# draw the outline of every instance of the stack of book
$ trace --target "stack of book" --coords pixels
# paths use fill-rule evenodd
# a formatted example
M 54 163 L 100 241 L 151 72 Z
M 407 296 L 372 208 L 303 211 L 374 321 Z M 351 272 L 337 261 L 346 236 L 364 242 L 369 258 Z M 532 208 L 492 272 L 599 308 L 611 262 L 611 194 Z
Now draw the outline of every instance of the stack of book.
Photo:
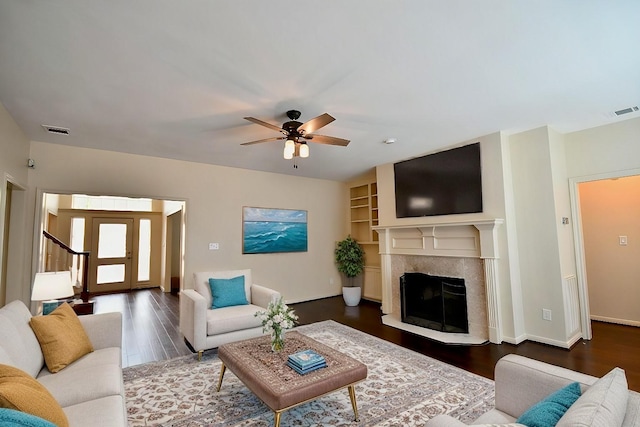
M 287 365 L 293 369 L 299 374 L 303 375 L 316 370 L 327 366 L 324 357 L 313 350 L 308 349 L 289 355 L 288 358 Z

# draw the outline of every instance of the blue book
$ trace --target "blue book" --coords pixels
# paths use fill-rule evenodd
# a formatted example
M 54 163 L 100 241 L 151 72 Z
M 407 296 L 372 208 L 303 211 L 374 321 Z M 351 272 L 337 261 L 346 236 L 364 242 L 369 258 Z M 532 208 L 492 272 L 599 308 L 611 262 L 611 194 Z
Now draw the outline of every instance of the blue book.
M 321 362 L 325 362 L 324 357 L 313 350 L 308 349 L 289 355 L 288 360 L 293 364 L 303 370 L 307 368 L 315 365 Z
M 289 360 L 287 363 L 288 363 L 288 365 L 296 368 L 303 371 L 307 371 L 319 367 L 323 367 L 327 366 L 325 361 L 323 360 L 317 362 L 313 364 L 305 366 L 304 368 L 300 366 Z
M 295 370 L 298 374 L 303 375 L 312 372 L 321 368 L 327 367 L 327 366 L 326 362 L 322 362 L 319 364 L 315 365 L 312 367 L 305 369 L 301 369 L 289 361 L 288 360 L 287 365 L 290 367 Z

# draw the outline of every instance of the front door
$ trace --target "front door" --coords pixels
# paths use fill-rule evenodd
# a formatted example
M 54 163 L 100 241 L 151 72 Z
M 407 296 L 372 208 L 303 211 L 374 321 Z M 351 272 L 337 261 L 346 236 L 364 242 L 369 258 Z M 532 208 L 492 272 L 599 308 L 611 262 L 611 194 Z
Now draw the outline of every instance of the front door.
M 89 289 L 90 293 L 103 292 L 123 291 L 131 289 L 131 280 L 133 229 L 133 219 L 121 218 L 94 218 L 92 224 L 92 229 L 91 272 L 89 282 Z

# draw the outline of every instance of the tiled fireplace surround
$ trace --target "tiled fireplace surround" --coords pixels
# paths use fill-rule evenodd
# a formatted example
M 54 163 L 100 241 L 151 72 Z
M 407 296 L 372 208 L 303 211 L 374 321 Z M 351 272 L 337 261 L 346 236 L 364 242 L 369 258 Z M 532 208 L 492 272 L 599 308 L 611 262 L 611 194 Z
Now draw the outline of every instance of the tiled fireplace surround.
M 375 228 L 379 235 L 379 246 L 381 258 L 383 323 L 447 343 L 460 344 L 477 344 L 489 341 L 493 343 L 502 343 L 500 319 L 497 297 L 498 293 L 497 268 L 498 257 L 497 228 L 503 223 L 501 219 L 482 220 L 422 225 L 400 226 L 379 226 Z M 444 333 L 401 322 L 400 295 L 399 277 L 406 272 L 420 272 L 434 275 L 461 278 L 465 280 L 469 326 L 469 334 Z

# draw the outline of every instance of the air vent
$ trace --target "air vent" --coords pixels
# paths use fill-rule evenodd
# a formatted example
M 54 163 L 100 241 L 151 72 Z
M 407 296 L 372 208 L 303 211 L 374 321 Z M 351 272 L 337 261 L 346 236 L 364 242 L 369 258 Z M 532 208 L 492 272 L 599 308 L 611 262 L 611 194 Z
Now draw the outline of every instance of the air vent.
M 41 126 L 48 132 L 53 134 L 62 135 L 69 135 L 70 133 L 70 129 L 56 126 L 44 125 Z
M 632 106 L 634 107 L 630 107 L 623 109 L 615 111 L 614 110 L 614 114 L 617 116 L 620 116 L 626 114 L 634 112 L 636 112 L 640 109 L 639 108 L 638 106 Z

